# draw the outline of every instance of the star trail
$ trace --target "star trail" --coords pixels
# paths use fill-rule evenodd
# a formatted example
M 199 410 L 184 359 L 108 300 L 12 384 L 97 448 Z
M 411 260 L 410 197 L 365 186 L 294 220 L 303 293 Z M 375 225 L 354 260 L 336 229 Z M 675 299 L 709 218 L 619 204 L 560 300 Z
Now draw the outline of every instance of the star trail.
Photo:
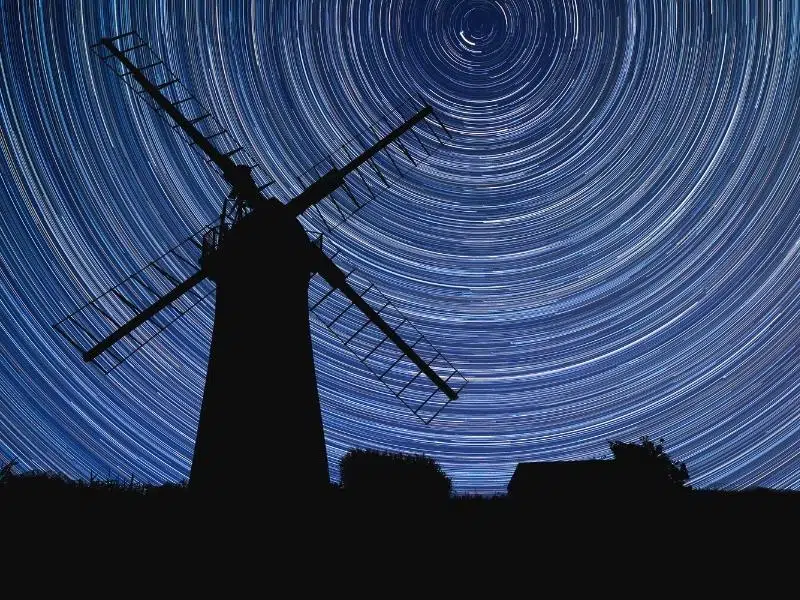
M 381 289 L 470 380 L 466 390 L 427 427 L 420 422 L 318 322 L 311 325 L 332 480 L 338 480 L 338 460 L 351 447 L 426 453 L 438 460 L 460 492 L 502 492 L 518 461 L 606 458 L 609 439 L 664 438 L 669 455 L 687 463 L 694 486 L 737 489 L 753 486 L 800 489 L 800 154 L 800 6 L 795 2 L 531 0 L 281 0 L 258 2 L 49 2 L 0 0 L 0 458 L 81 478 L 91 473 L 158 482 L 188 478 L 202 394 L 214 311 L 213 294 L 108 376 L 87 363 L 51 326 L 215 218 L 229 188 L 168 126 L 103 66 L 88 47 L 103 37 L 136 29 L 276 182 L 271 192 L 285 201 L 296 187 L 295 177 L 411 93 L 424 96 L 454 136 L 424 164 L 380 189 L 377 198 L 330 236 L 348 261 Z M 291 423 L 264 422 L 264 436 Z M 276 374 L 265 365 L 265 392 Z

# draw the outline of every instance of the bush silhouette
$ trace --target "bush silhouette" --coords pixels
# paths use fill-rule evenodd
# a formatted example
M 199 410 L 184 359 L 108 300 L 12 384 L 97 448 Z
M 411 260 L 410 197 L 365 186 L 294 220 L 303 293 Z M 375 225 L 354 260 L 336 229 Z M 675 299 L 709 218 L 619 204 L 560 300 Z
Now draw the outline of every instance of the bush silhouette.
M 427 456 L 357 449 L 348 452 L 340 461 L 340 470 L 342 489 L 351 494 L 361 496 L 379 496 L 384 499 L 423 499 L 428 501 L 447 500 L 450 496 L 452 486 L 450 478 L 446 475 L 436 461 Z
M 610 448 L 614 456 L 614 460 L 620 467 L 628 480 L 627 484 L 644 491 L 656 491 L 684 489 L 690 477 L 685 463 L 672 460 L 664 450 L 663 439 L 656 441 L 650 440 L 647 436 L 643 436 L 638 443 L 627 443 L 617 440 L 608 441 Z
M 14 474 L 14 469 L 16 465 L 16 460 L 12 460 L 0 465 L 0 485 L 1 485 L 10 479 Z

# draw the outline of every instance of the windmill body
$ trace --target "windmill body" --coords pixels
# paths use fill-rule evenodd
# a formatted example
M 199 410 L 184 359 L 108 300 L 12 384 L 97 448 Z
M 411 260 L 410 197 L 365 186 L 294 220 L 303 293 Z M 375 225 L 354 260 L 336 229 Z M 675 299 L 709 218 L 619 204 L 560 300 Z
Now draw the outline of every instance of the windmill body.
M 414 128 L 425 123 L 438 140 L 439 136 L 426 120 L 430 116 L 450 135 L 427 104 L 418 105 L 413 115 L 396 125 L 386 118 L 385 133 L 378 135 L 379 120 L 370 125 L 373 142 L 359 144 L 357 153 L 343 145 L 344 157 L 328 158 L 324 172 L 302 182 L 303 190 L 285 203 L 262 193 L 272 182 L 259 185 L 254 176 L 257 165 L 233 162 L 245 150 L 237 144 L 225 145 L 227 131 L 134 32 L 103 39 L 95 45 L 102 60 L 174 128 L 184 133 L 188 144 L 200 150 L 232 188 L 217 220 L 109 290 L 98 296 L 53 326 L 84 356 L 106 372 L 117 367 L 213 291 L 197 291 L 210 280 L 216 285 L 216 307 L 207 374 L 190 477 L 190 488 L 205 497 L 220 497 L 255 477 L 266 477 L 286 492 L 305 494 L 321 491 L 329 484 L 327 455 L 314 366 L 308 309 L 424 423 L 429 423 L 468 382 L 372 284 L 344 271 L 323 251 L 321 234 L 313 243 L 298 218 L 315 209 L 330 232 L 331 214 L 345 220 L 363 206 L 350 188 L 356 173 L 374 198 L 374 193 L 359 168 L 367 164 L 384 184 L 389 184 L 384 171 L 391 164 L 401 176 L 401 162 L 417 166 L 421 157 L 405 139 L 413 135 L 426 155 L 431 154 Z M 311 300 L 309 282 L 316 273 L 330 289 Z M 202 251 L 196 261 L 187 256 L 185 247 Z M 331 299 L 339 297 L 340 304 L 331 317 Z M 333 193 L 343 189 L 348 197 L 337 201 Z M 388 157 L 382 168 L 376 160 L 380 153 Z M 326 209 L 319 208 L 326 197 L 331 199 Z M 445 398 L 437 409 L 433 398 Z
M 288 218 L 282 205 L 272 200 L 254 209 L 227 232 L 219 250 L 206 260 L 203 267 L 216 284 L 216 307 L 208 368 L 190 479 L 192 489 L 208 493 L 229 488 L 231 482 L 245 482 L 266 475 L 288 489 L 303 492 L 323 489 L 328 483 L 328 467 L 311 343 L 308 307 L 308 286 L 311 273 L 311 245 L 305 232 L 295 218 Z

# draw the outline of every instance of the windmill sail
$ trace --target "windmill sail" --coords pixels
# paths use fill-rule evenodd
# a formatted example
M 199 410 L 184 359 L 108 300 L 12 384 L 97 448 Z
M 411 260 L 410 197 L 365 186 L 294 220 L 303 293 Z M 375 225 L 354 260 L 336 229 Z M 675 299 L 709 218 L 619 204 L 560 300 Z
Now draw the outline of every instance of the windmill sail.
M 134 31 L 102 40 L 93 47 L 104 62 L 193 146 L 201 150 L 232 188 L 222 207 L 219 220 L 198 231 L 127 279 L 95 298 L 54 326 L 88 360 L 108 373 L 216 289 L 209 279 L 221 267 L 239 283 L 228 288 L 227 297 L 238 299 L 226 306 L 223 320 L 232 328 L 221 334 L 229 345 L 253 331 L 239 309 L 240 303 L 258 297 L 253 270 L 261 267 L 253 256 L 267 256 L 291 249 L 275 281 L 287 292 L 286 282 L 292 280 L 292 293 L 301 299 L 302 314 L 296 313 L 297 302 L 283 299 L 285 312 L 295 315 L 296 331 L 309 330 L 304 300 L 308 273 L 313 272 L 330 287 L 324 292 L 313 282 L 308 294 L 310 311 L 421 420 L 428 424 L 467 384 L 465 377 L 371 284 L 352 270 L 343 272 L 323 250 L 321 236 L 311 244 L 295 219 L 312 224 L 312 238 L 318 235 L 316 226 L 329 232 L 375 197 L 374 186 L 404 175 L 404 169 L 421 164 L 450 133 L 425 102 L 411 98 L 340 147 L 298 180 L 301 189 L 284 204 L 262 193 L 273 182 L 234 139 Z M 290 344 L 298 356 L 308 355 L 308 381 L 314 380 L 310 344 L 299 337 Z M 238 365 L 227 364 L 224 351 L 216 360 L 223 381 L 237 381 Z M 263 311 L 253 308 L 263 332 L 271 331 L 273 324 Z M 204 396 L 224 396 L 224 390 L 208 386 Z M 285 246 L 268 246 L 280 240 Z M 307 394 L 316 398 L 316 387 Z M 302 296 L 295 287 L 302 282 Z M 248 394 L 255 386 L 242 387 Z M 287 361 L 279 353 L 272 358 Z
M 421 99 L 409 97 L 374 121 L 366 128 L 336 148 L 329 154 L 296 178 L 301 190 L 308 190 L 312 182 L 322 180 L 331 173 L 338 173 L 340 184 L 321 200 L 307 206 L 302 202 L 303 192 L 287 204 L 294 214 L 301 214 L 308 228 L 324 233 L 330 233 L 375 198 L 379 187 L 391 187 L 393 183 L 424 163 L 443 145 L 450 133 L 428 104 Z
M 320 322 L 418 418 L 428 425 L 457 396 L 467 383 L 466 378 L 416 327 L 378 288 L 350 266 L 339 268 L 334 260 L 343 263 L 339 251 L 331 251 L 320 239 L 316 246 L 321 257 L 319 275 L 313 278 L 309 290 L 309 308 L 313 316 Z
M 228 131 L 202 102 L 188 90 L 166 64 L 135 31 L 110 38 L 104 38 L 92 47 L 104 63 L 130 88 L 175 130 L 180 132 L 188 145 L 201 151 L 209 164 L 214 166 L 218 172 L 235 190 L 245 184 L 251 184 L 256 192 L 260 192 L 275 183 L 250 154 Z M 226 203 L 222 207 L 221 224 L 230 226 L 242 216 L 242 212 L 248 208 L 242 203 Z M 248 181 L 242 181 L 241 166 L 248 168 Z
M 116 285 L 97 296 L 54 325 L 55 329 L 80 351 L 85 361 L 91 361 L 106 374 L 117 367 L 214 291 L 213 285 L 198 266 L 203 252 L 203 243 L 210 227 L 206 227 L 184 240 Z

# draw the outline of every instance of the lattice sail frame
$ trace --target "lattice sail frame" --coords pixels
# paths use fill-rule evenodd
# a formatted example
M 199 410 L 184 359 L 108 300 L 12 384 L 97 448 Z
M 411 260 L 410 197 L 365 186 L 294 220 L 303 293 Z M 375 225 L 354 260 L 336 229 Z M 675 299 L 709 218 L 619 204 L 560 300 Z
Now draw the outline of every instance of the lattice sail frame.
M 147 71 L 147 78 L 156 88 L 220 154 L 228 158 L 236 159 L 237 163 L 251 167 L 251 174 L 258 190 L 263 191 L 275 183 L 263 167 L 256 161 L 251 152 L 239 143 L 202 101 L 193 94 L 172 71 L 166 63 L 136 31 L 109 38 L 117 50 L 124 54 L 140 71 Z M 92 50 L 113 73 L 175 131 L 188 146 L 203 154 L 197 145 L 182 128 L 178 126 L 137 81 L 129 77 L 132 73 L 101 43 L 91 45 Z M 230 203 L 223 217 L 229 228 L 243 215 L 235 213 L 235 203 Z M 206 162 L 224 180 L 224 175 L 219 166 L 206 156 L 202 156 Z
M 347 176 L 344 185 L 327 196 L 325 200 L 306 210 L 302 217 L 311 231 L 329 234 L 376 198 L 375 187 L 380 186 L 391 188 L 396 178 L 404 178 L 409 171 L 423 165 L 442 147 L 452 135 L 434 111 L 379 152 L 370 160 Z M 300 191 L 324 175 L 330 168 L 339 169 L 428 105 L 422 99 L 410 96 L 372 122 L 364 129 L 337 147 L 321 160 L 296 177 Z M 430 135 L 427 139 L 416 130 L 424 127 Z
M 422 371 L 401 351 L 389 339 L 373 322 L 357 309 L 351 310 L 355 305 L 321 278 L 314 276 L 309 287 L 309 309 L 312 316 L 323 325 L 397 398 L 423 423 L 429 424 L 452 400 L 427 377 L 422 376 Z M 351 266 L 331 243 L 320 236 L 315 243 L 342 269 L 349 284 L 417 353 L 457 394 L 468 384 L 467 379 L 378 288 Z
M 90 349 L 136 315 L 142 313 L 153 303 L 168 294 L 183 282 L 189 281 L 199 273 L 198 263 L 204 251 L 204 240 L 211 228 L 207 225 L 108 290 L 96 296 L 54 325 L 55 329 L 85 356 Z M 161 310 L 115 342 L 91 361 L 102 371 L 107 374 L 136 353 L 178 319 L 216 291 L 214 283 L 202 276 L 192 287 Z

